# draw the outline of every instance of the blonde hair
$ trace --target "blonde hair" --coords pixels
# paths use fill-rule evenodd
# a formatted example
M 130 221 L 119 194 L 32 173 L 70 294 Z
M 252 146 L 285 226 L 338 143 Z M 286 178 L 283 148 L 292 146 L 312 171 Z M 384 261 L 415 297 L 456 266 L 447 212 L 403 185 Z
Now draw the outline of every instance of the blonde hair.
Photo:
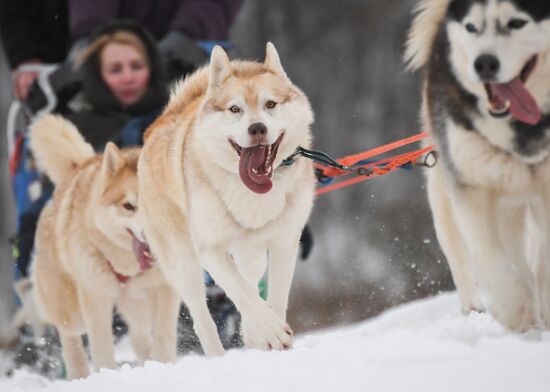
M 76 66 L 79 67 L 93 56 L 97 54 L 100 55 L 103 49 L 110 43 L 114 43 L 132 46 L 143 56 L 146 64 L 150 67 L 150 61 L 147 49 L 144 43 L 137 34 L 126 30 L 120 30 L 118 31 L 110 32 L 101 35 L 87 46 L 77 57 L 75 61 Z

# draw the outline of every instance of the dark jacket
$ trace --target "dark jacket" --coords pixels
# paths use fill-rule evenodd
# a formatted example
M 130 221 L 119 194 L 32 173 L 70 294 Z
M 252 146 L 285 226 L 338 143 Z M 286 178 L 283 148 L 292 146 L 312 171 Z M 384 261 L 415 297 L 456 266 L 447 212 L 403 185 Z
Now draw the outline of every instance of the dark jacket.
M 37 58 L 46 63 L 58 63 L 65 59 L 69 46 L 69 38 L 67 12 L 67 0 L 0 0 L 0 35 L 2 39 L 10 67 L 15 68 L 20 64 L 32 58 Z
M 103 22 L 115 19 L 131 19 L 150 30 L 157 39 L 161 39 L 170 31 L 177 30 L 185 33 L 195 40 L 226 40 L 231 26 L 241 5 L 242 0 L 92 0 L 69 0 L 70 29 L 73 39 L 77 39 L 88 34 L 92 30 Z
M 96 150 L 102 150 L 107 141 L 113 141 L 118 144 L 122 145 L 122 137 L 121 132 L 130 119 L 140 116 L 150 118 L 152 113 L 157 114 L 162 108 L 168 99 L 167 84 L 160 58 L 156 45 L 151 35 L 135 23 L 127 21 L 117 21 L 104 26 L 94 32 L 91 37 L 92 41 L 101 35 L 116 30 L 128 30 L 138 35 L 142 40 L 147 48 L 151 70 L 150 74 L 149 87 L 146 93 L 138 102 L 128 107 L 122 107 L 104 82 L 100 74 L 99 53 L 92 55 L 79 69 L 82 85 L 82 92 L 85 100 L 92 108 L 66 115 L 68 119 L 74 123 L 88 142 L 92 144 Z

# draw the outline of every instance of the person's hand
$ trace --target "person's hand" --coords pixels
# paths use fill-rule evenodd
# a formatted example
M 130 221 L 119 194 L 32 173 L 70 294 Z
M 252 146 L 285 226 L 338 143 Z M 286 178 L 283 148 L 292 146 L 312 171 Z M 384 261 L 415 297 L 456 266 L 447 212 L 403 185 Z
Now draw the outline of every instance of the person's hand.
M 38 72 L 31 72 L 21 71 L 18 69 L 12 71 L 12 77 L 14 88 L 14 93 L 17 99 L 21 101 L 25 101 L 28 97 L 29 92 L 30 88 L 38 76 Z M 20 65 L 20 66 L 30 64 L 39 64 L 42 62 L 38 60 L 30 60 Z

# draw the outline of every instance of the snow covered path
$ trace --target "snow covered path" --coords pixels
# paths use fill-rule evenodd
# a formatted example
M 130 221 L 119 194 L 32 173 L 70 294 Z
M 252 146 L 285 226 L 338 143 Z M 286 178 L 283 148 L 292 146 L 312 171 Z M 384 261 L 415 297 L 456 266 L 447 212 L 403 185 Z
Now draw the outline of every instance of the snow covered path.
M 449 392 L 456 391 L 513 391 L 550 392 L 550 332 L 533 331 L 522 335 L 515 335 L 505 331 L 488 316 L 483 314 L 460 315 L 457 294 L 445 294 L 437 297 L 398 307 L 373 320 L 339 330 L 298 337 L 293 350 L 285 352 L 262 352 L 251 350 L 232 351 L 222 358 L 208 359 L 197 356 L 186 356 L 174 365 L 147 363 L 144 367 L 131 369 L 126 365 L 117 371 L 105 370 L 86 379 L 72 382 L 52 382 L 25 372 L 18 372 L 11 379 L 0 379 L 0 392 L 41 390 L 54 392 L 69 391 L 85 392 L 124 391 L 187 391 L 215 392 L 226 391 L 252 392 L 313 391 L 317 392 L 352 391 Z

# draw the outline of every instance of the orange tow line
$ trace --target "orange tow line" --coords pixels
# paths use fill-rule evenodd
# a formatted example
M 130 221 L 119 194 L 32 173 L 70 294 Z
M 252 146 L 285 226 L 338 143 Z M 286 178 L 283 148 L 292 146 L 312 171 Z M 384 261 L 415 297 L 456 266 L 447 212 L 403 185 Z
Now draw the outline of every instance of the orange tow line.
M 318 179 L 321 184 L 316 191 L 316 195 L 321 195 L 371 179 L 390 173 L 401 168 L 409 168 L 418 165 L 429 167 L 433 167 L 437 161 L 437 155 L 433 145 L 411 151 L 388 157 L 384 157 L 373 161 L 372 159 L 381 155 L 420 141 L 428 137 L 428 133 L 424 132 L 413 136 L 400 140 L 353 155 L 338 159 L 334 162 L 338 164 L 328 163 L 324 160 L 320 162 L 314 158 L 310 158 L 316 161 L 315 167 Z M 336 183 L 332 183 L 332 180 L 347 175 L 355 175 L 351 178 L 345 179 Z

